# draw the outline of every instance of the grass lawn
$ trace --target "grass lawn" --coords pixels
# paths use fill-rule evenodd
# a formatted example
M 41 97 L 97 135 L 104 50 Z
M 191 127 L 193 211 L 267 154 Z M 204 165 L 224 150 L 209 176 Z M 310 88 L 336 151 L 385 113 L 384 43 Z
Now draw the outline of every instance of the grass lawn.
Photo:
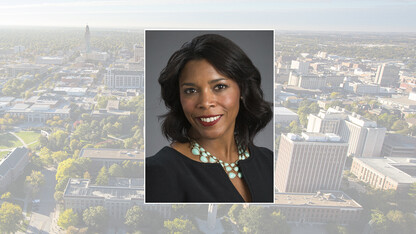
M 12 151 L 0 151 L 0 161 L 9 153 Z
M 12 135 L 8 133 L 2 133 L 4 134 L 0 134 L 0 149 L 5 149 L 18 147 L 23 145 L 22 144 L 17 138 Z
M 40 134 L 41 136 L 40 132 L 28 131 L 23 131 L 15 133 L 17 135 L 21 138 L 22 138 L 25 143 L 28 144 L 32 143 L 33 142 L 38 141 Z

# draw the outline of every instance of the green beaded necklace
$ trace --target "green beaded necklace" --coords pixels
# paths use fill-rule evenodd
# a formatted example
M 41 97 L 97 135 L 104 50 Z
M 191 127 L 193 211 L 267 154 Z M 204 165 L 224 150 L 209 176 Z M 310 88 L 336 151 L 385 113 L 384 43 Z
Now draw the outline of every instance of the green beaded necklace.
M 242 178 L 242 174 L 239 170 L 238 162 L 247 158 L 251 155 L 247 152 L 247 150 L 243 150 L 241 146 L 239 144 L 238 147 L 238 154 L 239 156 L 237 160 L 233 163 L 228 163 L 224 162 L 213 155 L 212 155 L 202 147 L 196 142 L 195 141 L 191 141 L 191 153 L 196 156 L 199 156 L 200 161 L 204 163 L 220 163 L 228 175 L 230 179 L 234 179 L 237 175 L 240 178 Z

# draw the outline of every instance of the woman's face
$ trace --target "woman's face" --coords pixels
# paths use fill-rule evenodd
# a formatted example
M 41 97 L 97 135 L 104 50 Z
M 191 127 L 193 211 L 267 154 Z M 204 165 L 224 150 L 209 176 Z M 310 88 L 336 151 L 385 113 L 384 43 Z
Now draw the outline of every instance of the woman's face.
M 233 137 L 236 118 L 239 110 L 240 92 L 239 86 L 234 80 L 223 75 L 217 72 L 213 66 L 202 58 L 201 60 L 191 60 L 185 66 L 180 75 L 179 82 L 180 100 L 185 115 L 191 126 L 190 135 L 197 139 L 218 139 L 222 137 Z

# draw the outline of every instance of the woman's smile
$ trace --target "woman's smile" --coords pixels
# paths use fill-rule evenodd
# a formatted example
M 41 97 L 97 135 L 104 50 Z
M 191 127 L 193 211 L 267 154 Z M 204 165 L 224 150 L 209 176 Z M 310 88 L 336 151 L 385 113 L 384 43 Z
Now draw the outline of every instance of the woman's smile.
M 221 115 L 215 115 L 213 116 L 205 116 L 197 117 L 197 118 L 201 123 L 203 126 L 207 127 L 215 125 L 220 119 L 221 117 Z

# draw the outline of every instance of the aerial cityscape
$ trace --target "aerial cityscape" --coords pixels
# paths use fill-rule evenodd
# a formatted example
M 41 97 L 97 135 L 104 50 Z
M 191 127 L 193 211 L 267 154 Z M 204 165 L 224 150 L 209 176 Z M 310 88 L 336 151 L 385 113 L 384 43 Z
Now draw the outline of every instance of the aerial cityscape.
M 416 66 L 415 1 L 370 0 L 354 1 L 336 0 L 332 1 L 318 0 L 239 1 L 141 1 L 84 0 L 41 1 L 18 0 L 0 2 L 0 233 L 270 233 L 299 234 L 304 233 L 353 234 L 416 233 Z M 275 45 L 274 106 L 275 199 L 274 204 L 144 204 L 144 169 L 146 144 L 144 138 L 145 132 L 159 129 L 145 129 L 145 38 L 143 28 L 212 29 L 275 29 Z
M 144 204 L 143 164 L 144 160 L 144 52 L 143 31 L 94 29 L 87 26 L 71 29 L 1 29 L 0 52 L 0 204 L 0 233 L 7 233 L 199 233 L 272 233 L 275 229 L 282 233 L 326 233 L 414 233 L 416 226 L 416 64 L 414 35 L 295 32 L 275 31 L 275 99 L 274 103 L 275 127 L 275 204 L 262 205 L 216 204 Z

